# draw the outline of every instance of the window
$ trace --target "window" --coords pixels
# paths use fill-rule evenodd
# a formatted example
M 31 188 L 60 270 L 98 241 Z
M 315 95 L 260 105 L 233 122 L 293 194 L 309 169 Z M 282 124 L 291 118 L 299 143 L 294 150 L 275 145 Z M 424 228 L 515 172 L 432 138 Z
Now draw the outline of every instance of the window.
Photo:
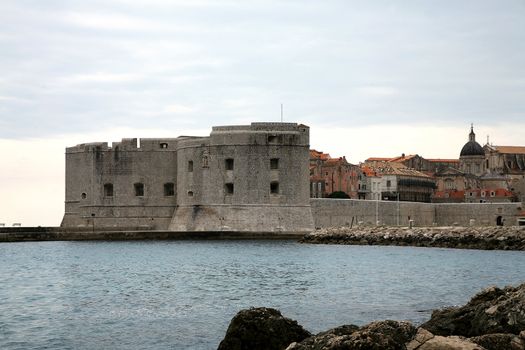
M 234 159 L 230 158 L 229 158 L 225 160 L 225 169 L 228 170 L 233 170 L 234 168 Z
M 490 194 L 491 197 L 495 197 L 495 192 L 493 191 L 491 191 Z
M 387 180 L 386 185 L 387 187 L 391 187 L 391 180 Z
M 268 143 L 277 143 L 278 139 L 276 135 L 269 135 L 268 138 Z
M 86 193 L 82 193 L 81 195 L 81 199 L 86 199 L 87 195 Z
M 144 196 L 144 184 L 140 183 L 136 183 L 134 184 L 135 196 Z
M 188 161 L 188 172 L 193 172 L 193 161 L 189 160 L 191 161 Z
M 193 197 L 194 195 L 193 191 L 188 191 L 187 193 L 189 197 Z
M 164 196 L 174 196 L 175 193 L 174 188 L 174 183 L 165 183 L 164 186 Z
M 278 194 L 279 192 L 279 183 L 277 182 L 271 182 L 270 185 L 270 192 L 273 194 Z
M 232 195 L 234 192 L 234 184 L 232 183 L 226 183 L 224 188 L 225 190 L 225 194 L 230 195 Z
M 274 158 L 270 159 L 270 169 L 275 170 L 275 169 L 279 169 L 279 159 L 277 158 Z
M 161 149 L 167 149 L 168 147 L 168 143 L 160 143 L 160 145 L 159 145 Z
M 105 183 L 107 184 L 104 184 L 104 196 L 107 197 L 112 197 L 113 195 L 113 184 L 109 183 Z

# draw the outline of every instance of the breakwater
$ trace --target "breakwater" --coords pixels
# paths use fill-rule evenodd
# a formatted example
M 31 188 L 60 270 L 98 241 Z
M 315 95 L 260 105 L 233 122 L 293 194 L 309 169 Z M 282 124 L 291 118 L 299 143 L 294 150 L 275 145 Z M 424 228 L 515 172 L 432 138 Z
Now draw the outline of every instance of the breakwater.
M 378 226 L 360 226 L 358 227 L 337 227 L 320 229 L 305 235 L 300 241 L 301 243 L 322 244 L 374 245 L 385 245 L 452 248 L 494 250 L 525 250 L 525 226 L 503 227 L 420 227 L 414 228 Z
M 302 237 L 303 233 L 275 232 L 250 232 L 228 231 L 173 231 L 147 230 L 135 228 L 107 230 L 66 229 L 58 227 L 18 227 L 14 228 L 0 228 L 0 242 L 22 242 L 45 241 L 115 241 L 138 240 L 189 240 L 198 239 L 217 240 L 270 239 L 292 239 L 296 240 Z

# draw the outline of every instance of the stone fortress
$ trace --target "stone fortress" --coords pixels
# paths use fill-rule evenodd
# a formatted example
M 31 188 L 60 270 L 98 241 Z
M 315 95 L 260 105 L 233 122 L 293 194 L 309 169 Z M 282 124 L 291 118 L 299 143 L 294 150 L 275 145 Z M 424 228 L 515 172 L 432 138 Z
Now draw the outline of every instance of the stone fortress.
M 311 232 L 314 228 L 359 224 L 370 225 L 408 225 L 410 220 L 415 226 L 456 225 L 468 226 L 525 225 L 525 212 L 520 203 L 424 203 L 375 200 L 332 199 L 310 198 L 309 167 L 309 126 L 293 123 L 254 123 L 244 126 L 214 126 L 210 135 L 205 137 L 182 136 L 175 138 L 149 139 L 124 139 L 120 142 L 82 144 L 66 149 L 66 189 L 65 212 L 61 226 L 64 230 L 137 231 L 274 233 L 282 234 Z
M 312 231 L 313 221 L 310 208 L 308 171 L 309 147 L 309 127 L 294 123 L 253 123 L 247 126 L 214 126 L 209 137 L 182 137 L 163 139 L 125 139 L 110 146 L 106 143 L 94 143 L 82 144 L 66 149 L 66 190 L 65 213 L 61 226 L 65 228 L 89 228 L 100 230 L 115 228 L 143 230 L 198 231 L 304 232 Z

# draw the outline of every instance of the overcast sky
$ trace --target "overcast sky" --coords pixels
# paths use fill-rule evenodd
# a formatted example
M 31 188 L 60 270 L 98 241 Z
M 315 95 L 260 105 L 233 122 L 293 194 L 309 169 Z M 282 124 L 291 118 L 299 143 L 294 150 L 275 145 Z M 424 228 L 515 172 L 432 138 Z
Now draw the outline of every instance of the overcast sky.
M 284 120 L 311 126 L 311 147 L 338 156 L 346 155 L 354 164 L 368 157 L 416 153 L 429 158 L 457 158 L 473 122 L 480 142 L 485 144 L 487 135 L 494 144 L 525 145 L 525 0 L 356 1 L 260 0 L 225 1 L 187 0 L 100 1 L 6 0 L 0 2 L 0 156 L 3 162 L 0 177 L 0 223 L 59 224 L 63 210 L 64 147 L 92 141 L 117 141 L 124 137 L 178 136 L 182 134 L 208 135 L 212 125 L 247 124 L 253 121 L 280 121 L 280 103 L 284 104 Z

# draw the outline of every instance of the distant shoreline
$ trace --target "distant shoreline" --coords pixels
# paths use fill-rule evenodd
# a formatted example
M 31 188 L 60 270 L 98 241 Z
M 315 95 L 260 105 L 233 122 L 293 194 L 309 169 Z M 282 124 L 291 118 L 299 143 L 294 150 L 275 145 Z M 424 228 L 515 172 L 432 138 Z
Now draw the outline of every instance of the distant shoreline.
M 286 232 L 249 232 L 227 231 L 196 231 L 192 232 L 184 231 L 168 231 L 125 229 L 104 230 L 68 229 L 57 227 L 22 227 L 6 228 L 0 228 L 0 243 L 15 242 L 56 241 L 121 241 L 144 240 L 190 240 L 194 239 L 211 240 L 249 240 L 253 239 L 270 240 L 300 240 L 304 235 L 304 233 Z
M 383 245 L 448 248 L 492 250 L 525 250 L 525 226 L 485 227 L 417 227 L 413 228 L 385 226 L 357 226 L 352 228 L 348 227 L 334 227 L 317 230 L 310 233 L 298 232 L 252 232 L 230 231 L 174 231 L 140 230 L 136 228 L 119 228 L 104 230 L 91 230 L 84 228 L 75 229 L 56 227 L 0 227 L 0 243 L 19 242 L 52 241 L 122 241 L 145 240 L 294 240 L 306 244 L 374 245 Z

